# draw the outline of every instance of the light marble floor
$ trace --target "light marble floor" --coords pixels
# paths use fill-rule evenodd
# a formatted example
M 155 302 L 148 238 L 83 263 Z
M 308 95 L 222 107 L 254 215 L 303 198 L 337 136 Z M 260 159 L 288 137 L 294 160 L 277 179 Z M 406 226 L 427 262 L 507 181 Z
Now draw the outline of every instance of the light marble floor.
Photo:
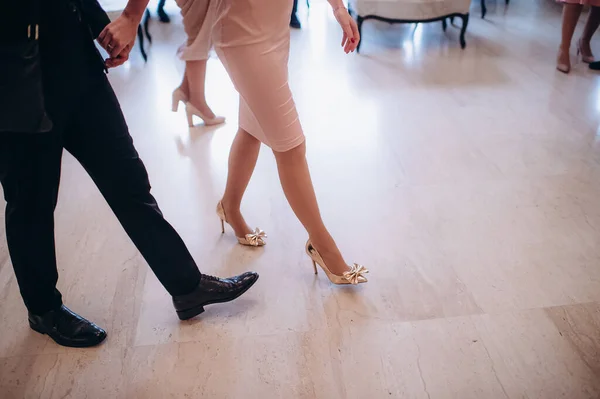
M 323 2 L 314 1 L 309 13 L 301 9 L 305 30 L 292 32 L 291 81 L 308 141 L 309 158 L 324 217 L 348 259 L 358 261 L 371 268 L 370 283 L 355 287 L 331 286 L 323 276 L 315 277 L 303 246 L 307 236 L 288 207 L 279 184 L 272 154 L 265 147 L 243 205 L 246 219 L 269 232 L 268 247 L 254 250 L 237 245 L 230 231 L 223 237 L 213 209 L 224 187 L 228 150 L 236 130 L 237 97 L 218 59 L 209 63 L 208 92 L 212 108 L 230 118 L 224 127 L 187 129 L 184 115 L 169 112 L 171 90 L 177 85 L 183 69 L 174 54 L 184 35 L 178 16 L 172 25 L 152 25 L 155 40 L 147 66 L 134 51 L 130 64 L 110 74 L 162 209 L 184 238 L 204 272 L 228 276 L 251 268 L 262 274 L 258 284 L 237 302 L 213 307 L 198 319 L 182 323 L 176 318 L 169 298 L 121 228 L 88 177 L 71 156 L 65 155 L 59 206 L 56 213 L 60 287 L 69 306 L 108 329 L 109 337 L 103 346 L 89 350 L 64 349 L 29 329 L 1 230 L 0 261 L 0 398 L 21 398 L 471 398 L 600 398 L 600 137 L 600 78 L 579 63 L 568 77 L 553 69 L 560 28 L 560 7 L 551 0 L 514 0 L 507 9 L 502 1 L 488 1 L 488 18 L 482 21 L 475 3 L 465 50 L 459 49 L 457 28 L 443 34 L 440 24 L 395 26 L 366 22 L 362 55 L 345 56 L 338 47 L 339 33 Z

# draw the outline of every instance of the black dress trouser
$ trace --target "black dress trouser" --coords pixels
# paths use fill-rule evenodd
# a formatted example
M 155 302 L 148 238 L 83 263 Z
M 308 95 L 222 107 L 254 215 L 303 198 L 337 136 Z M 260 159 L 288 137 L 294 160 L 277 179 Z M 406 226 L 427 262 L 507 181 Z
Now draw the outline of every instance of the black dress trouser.
M 6 201 L 6 233 L 9 251 L 22 296 L 29 311 L 35 314 L 42 314 L 61 305 L 63 300 L 56 286 L 58 277 L 55 253 L 54 226 L 53 214 L 57 201 L 63 148 L 72 154 L 88 172 L 124 228 L 163 285 L 171 295 L 181 295 L 193 291 L 199 283 L 200 272 L 180 236 L 164 218 L 153 196 L 145 167 L 134 146 L 117 99 L 105 75 L 98 66 L 91 40 L 83 35 L 84 31 L 74 24 L 68 35 L 70 42 L 57 46 L 48 46 L 43 61 L 46 106 L 54 125 L 52 132 L 38 134 L 0 133 L 0 177 Z M 61 62 L 77 66 L 72 68 L 65 66 Z

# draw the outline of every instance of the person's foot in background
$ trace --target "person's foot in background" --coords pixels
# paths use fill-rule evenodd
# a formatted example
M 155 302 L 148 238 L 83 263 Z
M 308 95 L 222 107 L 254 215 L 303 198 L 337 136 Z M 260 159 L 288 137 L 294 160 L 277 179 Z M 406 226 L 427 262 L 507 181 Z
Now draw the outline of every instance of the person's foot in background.
M 301 29 L 301 24 L 299 20 L 295 14 L 292 14 L 290 23 L 290 27 L 296 29 Z
M 164 23 L 168 23 L 170 22 L 170 18 L 164 9 L 165 1 L 167 0 L 160 0 L 158 6 L 157 13 L 160 21 Z
M 589 64 L 589 68 L 593 70 L 598 71 L 600 70 L 600 61 L 595 61 L 590 63 Z
M 294 0 L 293 4 L 293 8 L 291 16 L 290 25 L 291 28 L 297 29 L 301 29 L 301 24 L 297 16 L 297 14 L 298 0 Z

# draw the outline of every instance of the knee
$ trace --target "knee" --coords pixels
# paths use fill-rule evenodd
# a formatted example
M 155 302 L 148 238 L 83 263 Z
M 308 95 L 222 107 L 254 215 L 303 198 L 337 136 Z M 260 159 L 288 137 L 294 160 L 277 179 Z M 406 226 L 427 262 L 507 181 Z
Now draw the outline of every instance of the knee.
M 134 158 L 111 166 L 110 173 L 94 179 L 98 187 L 108 202 L 112 204 L 123 204 L 133 202 L 145 202 L 150 200 L 151 196 L 151 186 L 146 168 L 139 157 Z
M 58 189 L 49 188 L 46 190 L 27 189 L 27 187 L 9 187 L 5 184 L 4 189 L 4 195 L 6 203 L 6 207 L 7 215 L 18 215 L 27 216 L 33 218 L 38 218 L 53 215 L 55 209 L 57 204 L 58 196 Z
M 304 141 L 301 144 L 289 150 L 281 152 L 279 151 L 273 151 L 278 162 L 295 162 L 304 160 L 306 157 L 306 146 Z
M 12 198 L 6 202 L 6 219 L 7 227 L 9 224 L 26 225 L 44 223 L 53 220 L 57 201 L 50 198 L 38 198 L 33 200 L 15 199 Z
M 256 144 L 260 145 L 260 140 L 259 140 L 247 131 L 241 127 L 238 128 L 237 137 L 242 140 L 247 144 L 249 145 Z

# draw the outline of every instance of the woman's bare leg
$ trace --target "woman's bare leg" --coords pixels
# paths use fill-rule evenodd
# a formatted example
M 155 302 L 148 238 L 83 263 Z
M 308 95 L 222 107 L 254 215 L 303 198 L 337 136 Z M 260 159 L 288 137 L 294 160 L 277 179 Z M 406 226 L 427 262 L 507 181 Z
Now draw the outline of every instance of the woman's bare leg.
M 183 81 L 180 87 L 188 97 L 189 102 L 205 115 L 209 118 L 215 118 L 215 115 L 207 103 L 205 95 L 205 84 L 207 65 L 207 60 L 201 60 L 197 61 L 186 61 L 186 64 Z
M 252 231 L 245 221 L 240 210 L 242 199 L 254 170 L 260 150 L 261 142 L 240 127 L 233 143 L 230 152 L 228 164 L 228 174 L 225 192 L 222 199 L 222 203 L 227 217 L 228 222 L 234 230 L 237 237 L 243 237 Z
M 559 52 L 558 63 L 569 66 L 571 65 L 569 53 L 572 39 L 577 23 L 583 8 L 583 6 L 579 4 L 569 4 L 565 3 L 563 6 L 562 31 L 562 37 Z
M 592 6 L 581 37 L 581 51 L 584 56 L 593 56 L 592 51 L 590 46 L 590 42 L 592 37 L 598 28 L 600 24 L 600 7 L 596 7 Z
M 307 231 L 313 245 L 321 255 L 327 266 L 334 274 L 342 275 L 348 268 L 335 242 L 323 223 L 320 213 L 306 158 L 306 147 L 304 143 L 291 150 L 284 152 L 274 152 L 276 158 L 280 180 L 287 199 L 294 212 Z

